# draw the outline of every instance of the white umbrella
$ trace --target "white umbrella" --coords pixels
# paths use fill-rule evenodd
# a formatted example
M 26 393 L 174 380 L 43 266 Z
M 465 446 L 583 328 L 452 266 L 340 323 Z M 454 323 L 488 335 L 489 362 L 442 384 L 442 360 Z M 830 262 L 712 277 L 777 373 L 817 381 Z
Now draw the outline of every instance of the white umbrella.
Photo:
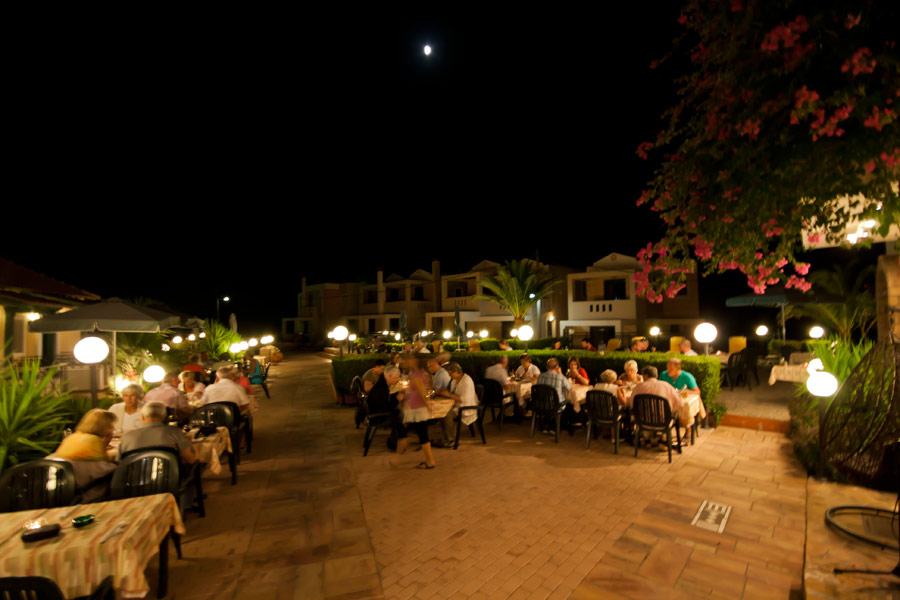
M 233 332 L 237 333 L 238 331 L 237 321 L 235 313 L 231 313 L 229 318 L 229 322 L 230 328 Z

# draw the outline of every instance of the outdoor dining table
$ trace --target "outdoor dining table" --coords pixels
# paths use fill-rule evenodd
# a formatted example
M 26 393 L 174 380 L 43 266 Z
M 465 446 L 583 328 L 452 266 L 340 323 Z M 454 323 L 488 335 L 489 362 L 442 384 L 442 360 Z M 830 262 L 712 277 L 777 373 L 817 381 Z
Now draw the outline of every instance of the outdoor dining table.
M 230 454 L 233 452 L 230 433 L 227 427 L 218 427 L 216 433 L 212 435 L 196 437 L 199 435 L 199 428 L 194 428 L 188 431 L 187 436 L 192 440 L 192 447 L 196 455 L 199 462 L 206 463 L 208 469 L 212 474 L 217 475 L 221 473 L 222 469 L 220 457 L 224 451 Z
M 453 407 L 455 403 L 454 399 L 444 398 L 432 398 L 429 403 L 430 415 L 430 420 L 436 420 L 443 419 Z
M 523 379 L 518 381 L 514 379 L 510 379 L 504 389 L 504 393 L 514 393 L 517 400 L 523 411 L 527 403 L 527 399 L 530 398 L 533 382 L 527 379 Z
M 572 405 L 575 412 L 579 412 L 586 399 L 586 395 L 588 391 L 594 389 L 592 385 L 584 385 L 575 383 L 571 383 L 571 389 L 566 392 L 566 401 Z
M 75 508 L 70 506 L 51 509 L 40 509 L 0 514 L 0 577 L 16 577 L 37 576 L 52 579 L 67 598 L 89 595 L 108 576 L 113 576 L 113 585 L 122 597 L 144 597 L 150 588 L 143 571 L 154 555 L 160 552 L 159 598 L 167 593 L 168 544 L 170 528 L 182 535 L 185 530 L 176 501 L 170 493 L 153 495 L 89 504 Z M 43 520 L 45 524 L 59 523 L 62 527 L 58 536 L 26 544 L 19 538 L 27 521 Z M 96 521 L 80 529 L 73 528 L 72 517 L 94 514 Z M 120 524 L 125 524 L 122 533 L 107 538 Z
M 703 420 L 707 415 L 704 403 L 703 404 L 699 390 L 689 391 L 682 395 L 682 403 L 678 411 L 678 416 L 679 424 L 684 427 L 691 427 L 694 423 L 696 418 Z M 633 388 L 629 389 L 626 388 L 625 397 L 630 398 L 633 392 Z
M 769 384 L 773 385 L 778 381 L 797 382 L 804 383 L 809 376 L 806 363 L 799 365 L 776 365 L 772 367 L 769 378 Z

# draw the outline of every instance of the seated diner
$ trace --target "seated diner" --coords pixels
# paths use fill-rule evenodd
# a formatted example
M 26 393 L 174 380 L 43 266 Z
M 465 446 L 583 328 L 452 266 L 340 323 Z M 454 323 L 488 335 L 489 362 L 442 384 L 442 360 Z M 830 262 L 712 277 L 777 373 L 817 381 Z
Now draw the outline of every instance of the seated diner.
M 140 409 L 143 404 L 143 389 L 140 385 L 134 384 L 130 384 L 121 391 L 122 402 L 115 403 L 109 407 L 109 411 L 116 416 L 115 433 L 120 434 L 126 433 L 142 426 Z
M 532 364 L 530 356 L 527 353 L 520 356 L 520 364 L 515 373 L 517 378 L 529 380 L 536 383 L 541 372 L 540 370 L 536 365 Z

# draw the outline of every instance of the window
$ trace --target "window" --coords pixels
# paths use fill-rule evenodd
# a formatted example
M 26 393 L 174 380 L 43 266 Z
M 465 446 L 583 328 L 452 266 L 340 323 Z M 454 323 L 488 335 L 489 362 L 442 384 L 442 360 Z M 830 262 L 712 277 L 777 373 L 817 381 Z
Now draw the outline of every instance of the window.
M 413 300 L 421 301 L 424 300 L 424 288 L 421 286 L 417 286 L 413 288 Z
M 367 290 L 365 293 L 365 304 L 373 304 L 377 303 L 377 290 Z
M 376 330 L 375 319 L 368 319 L 368 330 L 369 332 L 373 332 Z
M 574 280 L 573 284 L 573 301 L 583 301 L 587 299 L 587 282 L 584 280 Z
M 608 280 L 604 280 L 604 300 L 618 300 L 627 299 L 626 284 L 626 279 L 610 279 Z
M 389 321 L 389 329 L 392 331 L 396 331 L 399 329 L 400 323 L 400 319 L 398 318 L 391 318 Z
M 285 334 L 288 335 L 293 335 L 295 332 L 295 321 L 293 320 L 289 320 L 285 322 Z
M 390 287 L 392 288 L 388 288 L 388 301 L 396 301 L 400 300 L 399 288 Z

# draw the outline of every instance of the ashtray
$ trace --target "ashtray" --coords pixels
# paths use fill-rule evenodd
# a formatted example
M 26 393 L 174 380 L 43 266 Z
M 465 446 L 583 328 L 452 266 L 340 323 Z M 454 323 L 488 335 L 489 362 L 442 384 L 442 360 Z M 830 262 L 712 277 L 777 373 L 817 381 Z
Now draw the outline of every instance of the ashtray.
M 95 518 L 96 517 L 92 514 L 88 515 L 85 515 L 73 518 L 72 523 L 73 527 L 80 528 L 88 525 L 94 522 Z

